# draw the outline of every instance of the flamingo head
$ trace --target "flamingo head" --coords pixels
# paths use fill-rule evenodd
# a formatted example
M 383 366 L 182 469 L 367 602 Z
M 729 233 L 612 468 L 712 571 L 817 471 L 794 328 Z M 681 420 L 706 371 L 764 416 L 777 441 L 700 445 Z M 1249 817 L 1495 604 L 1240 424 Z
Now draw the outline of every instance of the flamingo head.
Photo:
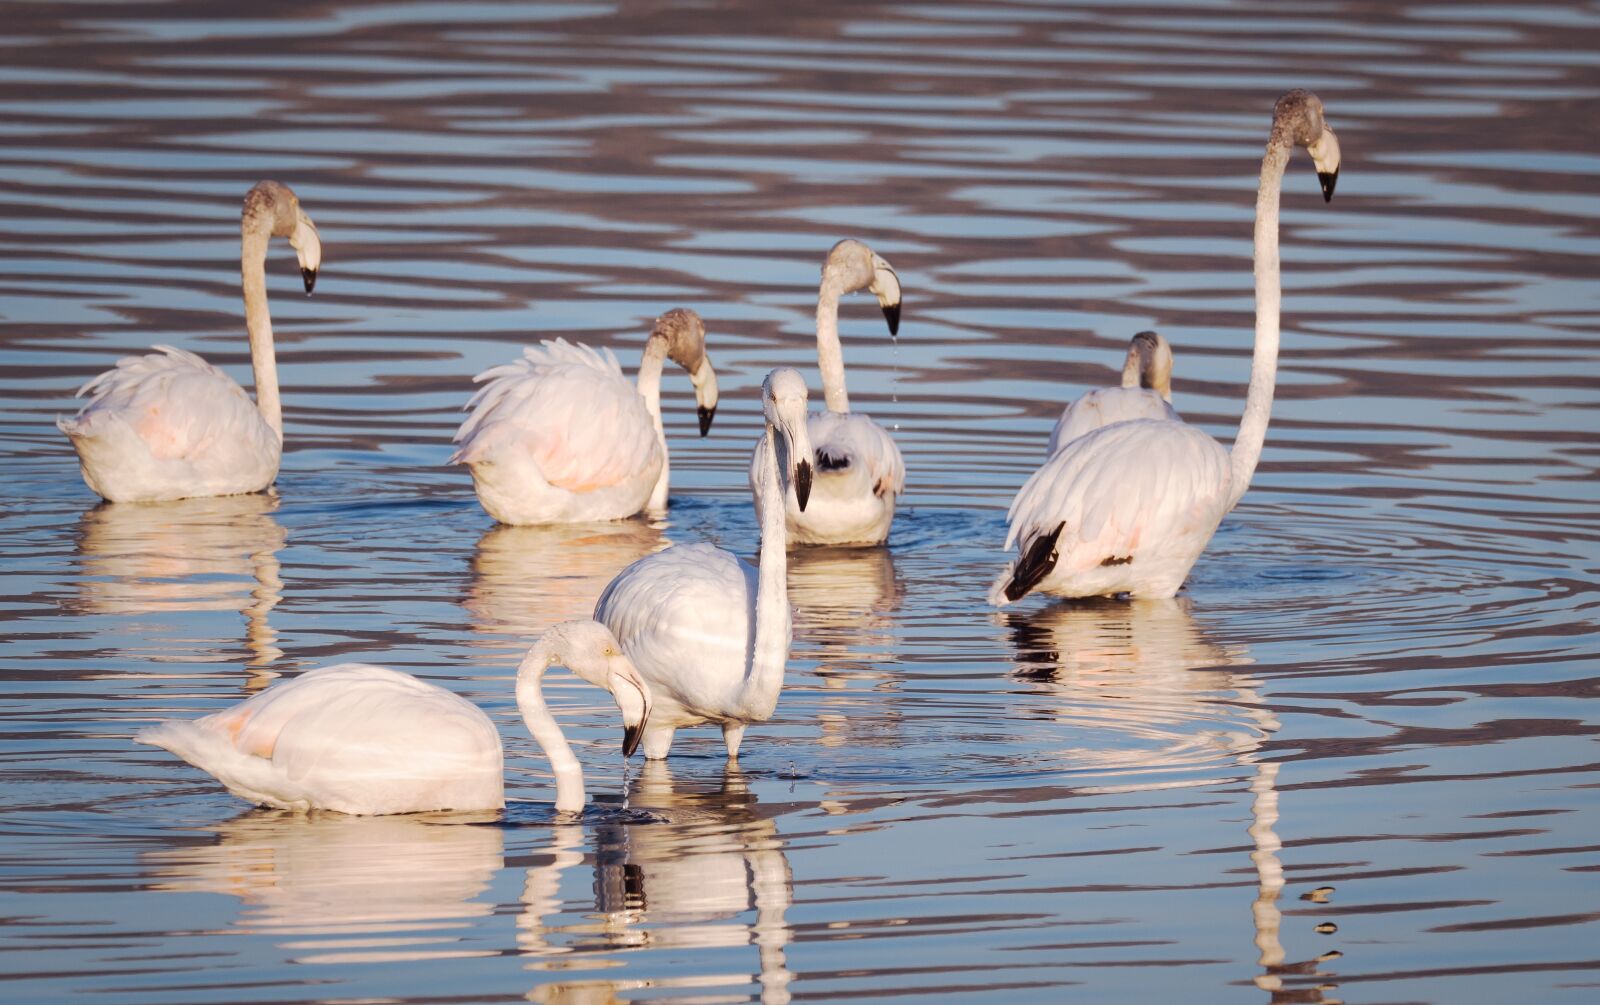
M 793 368 L 781 367 L 771 371 L 763 383 L 763 410 L 767 426 L 776 432 L 775 442 L 780 477 L 785 493 L 792 484 L 801 512 L 805 510 L 810 493 L 813 475 L 813 451 L 809 438 L 807 414 L 808 390 L 803 377 Z
M 290 237 L 291 245 L 296 251 L 307 295 L 312 293 L 320 268 L 322 253 L 319 234 L 315 225 L 311 219 L 299 206 L 296 199 L 295 209 L 296 221 L 294 230 Z
M 897 274 L 889 263 L 862 242 L 854 239 L 840 240 L 831 250 L 823 267 L 824 281 L 832 279 L 838 283 L 842 293 L 865 289 L 874 294 L 884 315 L 892 337 L 897 335 L 901 311 L 902 293 Z
M 718 403 L 718 388 L 716 375 L 705 348 L 706 333 L 702 319 L 695 311 L 685 308 L 673 308 L 657 318 L 651 334 L 651 338 L 664 338 L 667 343 L 667 356 L 688 372 L 695 392 L 700 435 L 706 437 L 711 427 Z
M 279 182 L 267 180 L 257 183 L 245 196 L 241 220 L 242 231 L 247 235 L 264 231 L 272 236 L 288 238 L 297 255 L 306 291 L 309 295 L 314 287 L 322 256 L 319 234 L 313 222 L 300 206 L 298 198 L 290 187 Z
M 1312 158 L 1326 203 L 1330 202 L 1337 183 L 1341 161 L 1341 153 L 1337 136 L 1326 122 L 1322 100 L 1313 93 L 1296 89 L 1279 98 L 1275 108 L 1275 121 L 1287 129 L 1292 142 L 1307 149 Z
M 573 620 L 554 625 L 543 634 L 524 664 L 525 669 L 531 663 L 541 671 L 551 666 L 565 666 L 581 679 L 609 692 L 621 710 L 624 727 L 623 752 L 625 757 L 630 756 L 637 747 L 650 714 L 652 702 L 649 686 L 626 655 L 613 633 L 603 624 L 590 620 Z
M 1143 331 L 1134 336 L 1131 341 L 1122 377 L 1122 387 L 1137 387 L 1154 390 L 1167 402 L 1171 402 L 1171 379 L 1173 360 L 1170 347 L 1164 338 L 1154 331 Z

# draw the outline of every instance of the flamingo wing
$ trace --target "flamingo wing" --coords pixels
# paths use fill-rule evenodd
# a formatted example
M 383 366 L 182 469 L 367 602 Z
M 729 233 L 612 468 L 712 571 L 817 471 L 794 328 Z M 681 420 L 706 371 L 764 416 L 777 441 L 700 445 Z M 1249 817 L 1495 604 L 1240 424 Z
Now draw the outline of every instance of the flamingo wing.
M 1070 577 L 1103 566 L 1111 567 L 1171 553 L 1199 553 L 1224 514 L 1231 475 L 1226 451 L 1208 435 L 1182 422 L 1146 419 L 1117 423 L 1091 432 L 1066 444 L 1032 475 L 1017 494 L 1008 513 L 1009 528 L 1005 548 L 1018 548 L 1020 566 L 1045 541 L 1054 555 L 1050 575 Z
M 614 486 L 647 471 L 652 482 L 664 458 L 655 427 L 635 387 L 625 378 L 613 354 L 559 339 L 524 349 L 524 358 L 484 371 L 474 379 L 484 385 L 466 405 L 471 413 L 453 438 L 459 444 L 449 463 L 514 465 L 531 461 L 549 484 L 578 494 Z
M 650 684 L 659 701 L 665 695 L 692 713 L 711 714 L 728 702 L 742 684 L 754 635 L 756 584 L 756 570 L 730 553 L 707 544 L 679 545 L 635 561 L 615 577 L 597 602 L 594 617 L 610 629 Z
M 820 483 L 826 480 L 834 484 L 827 493 L 843 496 L 892 493 L 898 496 L 904 491 L 905 467 L 898 446 L 881 426 L 863 413 L 810 412 L 808 419 L 808 434 L 813 446 L 815 476 Z M 765 435 L 755 441 L 748 472 L 752 491 L 759 482 L 766 459 L 767 443 Z
M 818 479 L 844 475 L 861 480 L 866 488 L 880 496 L 888 492 L 898 495 L 904 491 L 905 469 L 899 448 L 885 429 L 864 413 L 811 412 L 808 418 L 808 432 L 814 449 Z
M 58 421 L 59 427 L 76 441 L 115 437 L 120 430 L 131 431 L 155 459 L 162 461 L 203 461 L 209 452 L 235 444 L 276 454 L 276 438 L 251 399 L 232 378 L 190 351 L 157 344 L 155 353 L 122 358 L 113 368 L 88 381 L 77 394 L 89 398 L 76 416 Z
M 487 808 L 500 805 L 502 757 L 498 730 L 481 710 L 452 692 L 391 669 L 363 664 L 345 664 L 308 672 L 220 712 L 194 720 L 170 721 L 139 733 L 137 740 L 165 748 L 217 777 L 235 793 L 254 802 L 282 807 L 331 809 L 351 813 L 387 813 L 449 808 Z

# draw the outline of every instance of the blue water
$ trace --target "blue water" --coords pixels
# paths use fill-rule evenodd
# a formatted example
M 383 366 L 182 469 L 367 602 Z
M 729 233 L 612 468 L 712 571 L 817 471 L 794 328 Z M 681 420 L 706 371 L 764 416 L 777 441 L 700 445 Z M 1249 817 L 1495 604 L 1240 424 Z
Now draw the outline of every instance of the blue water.
M 1587 1002 L 1595 996 L 1597 574 L 1596 415 L 1600 413 L 1600 296 L 1594 283 L 1594 5 L 1073 7 L 1024 4 L 753 7 L 347 3 L 240 18 L 178 4 L 20 8 L 0 29 L 13 54 L 0 83 L 0 561 L 8 585 L 0 604 L 0 975 L 8 1002 L 948 1001 Z M 561 674 L 547 685 L 597 800 L 577 822 L 552 814 L 553 781 L 511 700 L 511 667 L 542 627 L 586 612 L 615 571 L 666 543 L 708 540 L 750 555 L 757 545 L 745 474 L 761 375 L 783 363 L 816 378 L 812 315 L 821 256 L 840 236 L 860 237 L 895 264 L 906 293 L 898 345 L 866 296 L 847 301 L 841 320 L 853 402 L 894 430 L 910 475 L 887 548 L 797 553 L 789 572 L 796 644 L 776 718 L 749 731 L 734 773 L 714 729 L 681 733 L 669 768 L 622 768 L 606 696 Z M 1301 156 L 1284 195 L 1284 351 L 1262 469 L 1175 602 L 986 605 L 1009 505 L 1067 400 L 1114 379 L 1129 335 L 1155 326 L 1176 350 L 1175 405 L 1226 442 L 1241 411 L 1251 335 L 1250 212 L 1272 99 L 1294 85 L 1318 89 L 1345 148 L 1338 195 L 1326 206 Z M 200 772 L 129 737 L 148 722 L 211 712 L 300 670 L 356 658 L 400 667 L 465 694 L 502 726 L 513 805 L 503 817 L 305 818 L 248 809 Z M 631 371 L 651 318 L 677 304 L 703 314 L 723 396 L 712 435 L 697 440 L 688 382 L 670 370 L 663 390 L 675 492 L 667 520 L 581 528 L 495 528 L 446 456 L 474 375 L 551 336 L 612 346 Z M 267 263 L 287 430 L 277 496 L 98 507 L 54 423 L 85 379 L 157 341 L 193 349 L 248 384 L 237 270 L 239 198 L 264 176 L 291 183 L 324 236 L 324 272 L 308 300 L 286 249 Z

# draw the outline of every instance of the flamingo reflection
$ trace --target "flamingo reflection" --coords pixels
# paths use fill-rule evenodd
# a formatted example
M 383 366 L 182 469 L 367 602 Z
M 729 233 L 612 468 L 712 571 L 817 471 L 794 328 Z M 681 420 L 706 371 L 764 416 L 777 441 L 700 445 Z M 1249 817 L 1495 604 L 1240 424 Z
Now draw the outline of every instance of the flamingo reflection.
M 468 947 L 457 933 L 465 920 L 492 916 L 496 904 L 480 899 L 503 864 L 502 833 L 498 827 L 472 825 L 477 819 L 492 820 L 496 815 L 436 814 L 366 817 L 256 810 L 210 828 L 218 836 L 212 844 L 158 849 L 142 855 L 159 891 L 220 893 L 237 898 L 243 906 L 229 933 L 293 937 L 279 944 L 298 953 L 294 962 L 308 964 L 429 960 L 496 955 L 497 949 Z
M 665 761 L 646 762 L 630 793 L 630 806 L 665 818 L 665 822 L 600 825 L 595 831 L 594 884 L 597 912 L 577 924 L 552 924 L 548 919 L 561 912 L 560 874 L 583 861 L 579 828 L 553 835 L 550 864 L 529 868 L 518 947 L 534 957 L 555 957 L 533 965 L 538 969 L 569 971 L 580 966 L 567 954 L 655 949 L 757 946 L 757 971 L 641 980 L 560 980 L 539 985 L 528 996 L 536 1002 L 608 1002 L 619 1000 L 619 992 L 642 988 L 723 988 L 758 983 L 761 1002 L 778 1005 L 791 1000 L 785 950 L 793 935 L 784 916 L 792 903 L 792 876 L 774 819 L 760 811 L 742 773 L 729 769 L 713 790 L 687 790 L 677 787 Z M 616 965 L 589 957 L 597 968 Z
M 480 538 L 472 563 L 473 579 L 463 602 L 477 632 L 488 637 L 482 645 L 521 652 L 529 640 L 559 621 L 591 618 L 597 598 L 617 573 L 637 559 L 666 547 L 670 543 L 664 536 L 661 523 L 635 520 L 607 522 L 493 527 Z
M 897 660 L 897 621 L 906 591 L 888 548 L 823 548 L 798 549 L 789 553 L 788 578 L 796 656 L 817 661 L 816 676 L 828 690 L 845 692 L 853 681 L 882 682 L 890 677 L 884 665 Z M 870 694 L 859 699 L 843 694 L 823 697 L 817 717 L 822 745 L 832 747 L 877 740 L 896 734 L 892 727 L 902 714 Z M 857 704 L 872 705 L 870 720 L 863 717 Z
M 267 617 L 280 600 L 283 588 L 277 554 L 285 545 L 287 533 L 272 515 L 278 505 L 277 497 L 257 494 L 180 500 L 166 503 L 102 505 L 86 512 L 81 519 L 78 543 L 84 574 L 78 578 L 78 607 L 84 612 L 102 615 L 163 615 L 200 611 L 239 611 L 246 617 L 244 644 L 250 654 L 251 688 L 260 687 L 277 675 L 264 671 L 283 656 Z M 161 662 L 227 660 L 231 654 L 207 652 L 197 642 L 220 647 L 228 640 L 161 637 L 160 632 L 192 631 L 198 619 L 183 619 L 183 630 L 168 622 L 151 628 L 150 651 L 138 655 Z
M 1255 763 L 1255 774 L 1250 783 L 1252 795 L 1252 819 L 1249 831 L 1254 846 L 1251 857 L 1257 871 L 1257 894 L 1252 906 L 1258 964 L 1263 970 L 1253 978 L 1257 987 L 1268 992 L 1270 1005 L 1286 1005 L 1304 1003 L 1311 1005 L 1339 1005 L 1340 1000 L 1324 995 L 1336 986 L 1319 965 L 1343 956 L 1335 949 L 1298 963 L 1285 963 L 1286 955 L 1280 936 L 1282 912 L 1278 905 L 1285 883 L 1284 871 L 1278 854 L 1283 844 L 1274 830 L 1280 815 L 1277 782 L 1280 763 L 1263 761 Z M 1287 986 L 1285 976 L 1319 978 L 1321 982 L 1308 986 Z
M 1341 955 L 1333 951 L 1300 963 L 1287 963 L 1280 935 L 1282 913 L 1278 904 L 1285 882 L 1276 827 L 1279 818 L 1278 763 L 1260 760 L 1259 748 L 1281 725 L 1259 692 L 1259 681 L 1236 668 L 1251 662 L 1244 650 L 1223 647 L 1206 638 L 1184 600 L 1095 600 L 1058 603 L 1034 613 L 1006 616 L 1017 665 L 1015 673 L 1055 700 L 1054 715 L 1101 739 L 1074 748 L 1068 753 L 1083 769 L 1110 769 L 1120 776 L 1155 773 L 1154 782 L 1086 788 L 1100 792 L 1207 785 L 1234 778 L 1240 765 L 1250 773 L 1252 861 L 1258 877 L 1251 912 L 1259 973 L 1252 980 L 1273 1002 L 1336 1003 L 1323 995 L 1333 984 L 1288 988 L 1285 975 L 1324 976 L 1317 966 Z
M 1249 662 L 1242 651 L 1224 648 L 1203 635 L 1182 600 L 1087 601 L 1060 602 L 1034 612 L 1003 615 L 1016 657 L 1016 674 L 1047 700 L 1042 712 L 1075 728 L 1064 735 L 1076 742 L 1061 753 L 1078 770 L 1150 778 L 1091 789 L 1095 791 L 1123 791 L 1205 785 L 1233 775 L 1231 767 L 1242 753 L 1254 750 L 1278 724 L 1258 704 L 1251 679 L 1228 668 Z

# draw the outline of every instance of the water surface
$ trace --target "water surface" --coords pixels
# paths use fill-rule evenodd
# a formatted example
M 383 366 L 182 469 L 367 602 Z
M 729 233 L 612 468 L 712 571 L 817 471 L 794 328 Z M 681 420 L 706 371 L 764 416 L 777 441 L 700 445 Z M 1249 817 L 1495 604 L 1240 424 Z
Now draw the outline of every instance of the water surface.
M 1589 1002 L 1596 993 L 1597 754 L 1595 417 L 1599 399 L 1595 120 L 1600 19 L 1592 5 L 783 5 L 346 3 L 289 5 L 246 19 L 196 3 L 25 5 L 8 10 L 0 85 L 0 558 L 4 565 L 0 825 L 3 996 L 16 1002 L 546 1002 L 787 1000 Z M 625 563 L 670 543 L 709 540 L 750 555 L 757 545 L 745 474 L 761 375 L 782 363 L 815 377 L 812 314 L 821 255 L 840 236 L 863 237 L 898 268 L 907 300 L 897 343 L 868 297 L 847 300 L 842 321 L 853 401 L 893 429 L 911 474 L 887 548 L 798 554 L 790 573 L 797 642 L 778 716 L 748 733 L 739 771 L 726 771 L 715 730 L 681 733 L 671 763 L 624 775 L 606 697 L 561 674 L 548 687 L 600 798 L 579 821 L 553 815 L 551 776 L 516 717 L 510 671 L 533 633 L 582 613 Z M 1250 211 L 1272 99 L 1294 85 L 1318 90 L 1346 150 L 1337 197 L 1325 206 L 1302 154 L 1284 195 L 1285 341 L 1274 417 L 1258 479 L 1174 602 L 984 605 L 1010 503 L 1067 399 L 1113 380 L 1129 335 L 1156 326 L 1176 347 L 1176 403 L 1188 420 L 1227 440 L 1241 410 L 1251 335 Z M 359 657 L 448 685 L 490 711 L 506 737 L 513 807 L 501 818 L 316 819 L 246 809 L 199 772 L 128 738 L 151 721 L 212 711 L 306 668 Z M 555 529 L 496 529 L 446 456 L 474 375 L 541 337 L 611 345 L 631 370 L 651 317 L 680 304 L 705 316 L 724 397 L 711 437 L 696 440 L 688 382 L 669 373 L 664 390 L 675 491 L 666 521 Z M 54 423 L 84 379 L 156 341 L 184 346 L 248 380 L 236 267 L 238 200 L 263 176 L 293 184 L 326 241 L 317 296 L 304 299 L 287 249 L 268 260 L 287 429 L 278 496 L 97 507 Z

